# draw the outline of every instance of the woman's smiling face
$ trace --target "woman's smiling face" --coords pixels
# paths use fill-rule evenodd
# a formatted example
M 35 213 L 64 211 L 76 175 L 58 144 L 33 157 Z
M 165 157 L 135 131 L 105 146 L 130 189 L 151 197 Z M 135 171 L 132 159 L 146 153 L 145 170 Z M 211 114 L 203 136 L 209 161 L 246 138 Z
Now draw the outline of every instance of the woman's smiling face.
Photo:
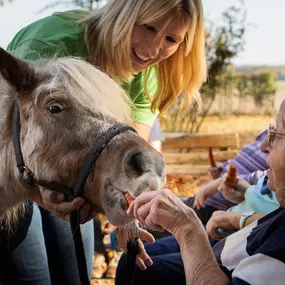
M 175 19 L 172 15 L 167 15 L 148 24 L 140 25 L 136 24 L 133 30 L 131 40 L 131 54 L 132 66 L 134 73 L 137 73 L 152 65 L 161 61 L 171 56 L 177 50 L 179 46 L 184 40 L 188 26 L 184 24 L 183 20 Z M 169 24 L 165 27 L 165 24 L 169 20 Z M 168 17 L 172 17 L 173 18 L 170 22 Z
M 265 138 L 261 144 L 260 148 L 263 152 L 268 153 L 268 162 L 269 170 L 267 171 L 268 179 L 268 187 L 276 192 L 276 196 L 281 206 L 285 208 L 285 99 L 281 104 L 281 105 L 275 119 L 275 122 L 271 131 L 269 129 L 269 137 Z

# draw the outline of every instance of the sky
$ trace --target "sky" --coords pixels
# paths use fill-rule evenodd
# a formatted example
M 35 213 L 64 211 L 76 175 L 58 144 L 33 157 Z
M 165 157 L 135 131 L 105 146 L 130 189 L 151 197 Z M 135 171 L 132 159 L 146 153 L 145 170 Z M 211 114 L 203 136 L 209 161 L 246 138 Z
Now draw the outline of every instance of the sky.
M 247 11 L 247 17 L 248 25 L 245 40 L 246 41 L 245 50 L 234 60 L 234 64 L 274 65 L 285 65 L 285 38 L 282 27 L 285 27 L 285 19 L 284 15 L 285 7 L 285 0 L 244 0 Z M 32 22 L 49 15 L 55 11 L 62 11 L 74 8 L 71 6 L 58 6 L 55 8 L 47 10 L 43 12 L 39 12 L 44 6 L 56 1 L 50 0 L 13 0 L 12 4 L 8 3 L 8 0 L 4 1 L 6 3 L 5 7 L 0 7 L 0 46 L 6 48 L 8 44 L 16 33 L 22 28 Z M 204 11 L 205 17 L 215 23 L 219 23 L 221 12 L 231 5 L 236 4 L 239 0 L 202 0 L 204 7 Z

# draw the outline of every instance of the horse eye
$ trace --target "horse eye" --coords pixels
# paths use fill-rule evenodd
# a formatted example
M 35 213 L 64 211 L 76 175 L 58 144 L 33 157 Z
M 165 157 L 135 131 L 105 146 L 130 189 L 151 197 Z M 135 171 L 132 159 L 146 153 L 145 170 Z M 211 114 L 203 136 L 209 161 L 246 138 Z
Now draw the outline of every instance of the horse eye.
M 48 112 L 51 114 L 56 114 L 62 112 L 65 108 L 62 106 L 58 104 L 54 104 L 48 107 Z

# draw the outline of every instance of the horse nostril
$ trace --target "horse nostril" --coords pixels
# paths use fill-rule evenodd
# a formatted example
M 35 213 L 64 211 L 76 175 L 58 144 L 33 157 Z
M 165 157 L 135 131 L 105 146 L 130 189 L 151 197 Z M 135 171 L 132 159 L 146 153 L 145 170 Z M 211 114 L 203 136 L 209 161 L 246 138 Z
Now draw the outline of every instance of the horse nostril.
M 138 175 L 142 175 L 144 171 L 144 160 L 143 153 L 141 152 L 136 153 L 132 154 L 128 162 L 128 163 L 131 168 L 136 171 Z

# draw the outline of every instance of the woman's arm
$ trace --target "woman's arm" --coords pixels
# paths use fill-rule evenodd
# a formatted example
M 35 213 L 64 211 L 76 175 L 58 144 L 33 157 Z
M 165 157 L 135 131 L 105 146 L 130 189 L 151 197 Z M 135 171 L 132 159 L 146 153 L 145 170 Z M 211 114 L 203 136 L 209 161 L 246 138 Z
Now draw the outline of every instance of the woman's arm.
M 140 123 L 135 122 L 134 121 L 133 126 L 141 137 L 142 137 L 147 141 L 148 141 L 150 133 L 151 127 L 145 125 Z

